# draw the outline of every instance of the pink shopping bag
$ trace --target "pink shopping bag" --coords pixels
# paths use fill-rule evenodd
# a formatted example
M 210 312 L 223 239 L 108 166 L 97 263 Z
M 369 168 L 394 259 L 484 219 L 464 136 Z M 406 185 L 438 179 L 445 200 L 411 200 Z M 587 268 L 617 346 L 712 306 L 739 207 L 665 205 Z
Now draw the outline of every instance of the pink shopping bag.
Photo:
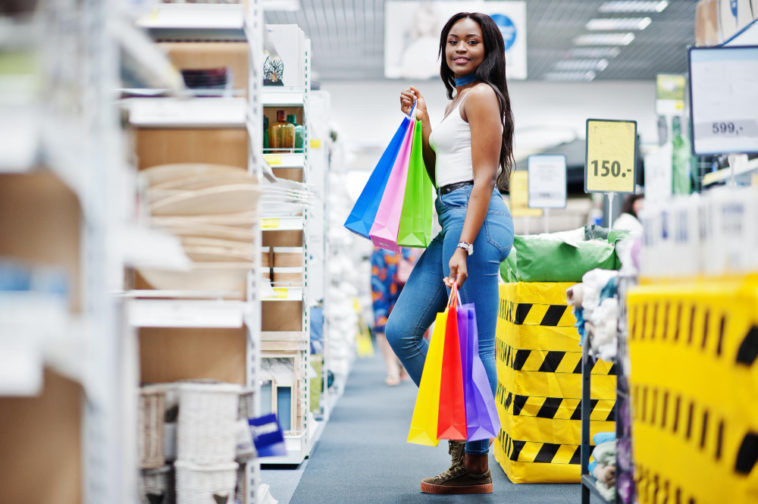
M 413 121 L 404 139 L 387 183 L 373 224 L 370 231 L 369 236 L 376 247 L 395 251 L 400 251 L 397 243 L 399 224 L 403 206 L 413 135 L 417 124 Z

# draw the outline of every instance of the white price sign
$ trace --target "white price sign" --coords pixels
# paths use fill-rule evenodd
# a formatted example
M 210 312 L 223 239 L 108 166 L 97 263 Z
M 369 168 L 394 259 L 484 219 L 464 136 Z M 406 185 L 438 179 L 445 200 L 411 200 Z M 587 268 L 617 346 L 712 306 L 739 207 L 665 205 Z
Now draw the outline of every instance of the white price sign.
M 692 122 L 693 152 L 697 155 L 707 155 L 727 153 L 758 153 L 758 46 L 727 47 L 691 48 L 689 52 L 690 82 L 690 101 Z
M 562 155 L 534 155 L 528 157 L 528 207 L 533 208 L 565 208 L 567 195 L 566 166 L 566 158 Z

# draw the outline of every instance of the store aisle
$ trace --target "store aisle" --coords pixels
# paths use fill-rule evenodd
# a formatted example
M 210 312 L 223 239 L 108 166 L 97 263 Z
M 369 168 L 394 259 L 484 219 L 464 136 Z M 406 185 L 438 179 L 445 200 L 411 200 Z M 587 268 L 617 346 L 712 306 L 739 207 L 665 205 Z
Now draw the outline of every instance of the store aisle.
M 411 382 L 392 388 L 383 385 L 384 369 L 378 351 L 374 357 L 357 360 L 349 377 L 344 394 L 338 403 L 310 459 L 292 499 L 291 504 L 367 504 L 454 503 L 459 502 L 533 504 L 578 504 L 580 500 L 580 485 L 512 485 L 491 455 L 490 463 L 495 489 L 494 494 L 485 496 L 432 496 L 419 493 L 419 483 L 422 478 L 444 470 L 449 459 L 446 442 L 434 448 L 409 444 L 405 441 L 417 389 Z

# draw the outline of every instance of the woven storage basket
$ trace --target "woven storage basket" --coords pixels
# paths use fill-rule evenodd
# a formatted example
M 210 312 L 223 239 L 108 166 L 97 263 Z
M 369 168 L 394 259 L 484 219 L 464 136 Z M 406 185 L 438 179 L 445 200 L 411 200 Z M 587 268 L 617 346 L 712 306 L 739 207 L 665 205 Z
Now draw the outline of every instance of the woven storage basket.
M 178 459 L 199 464 L 223 464 L 235 460 L 235 423 L 238 414 L 240 386 L 228 384 L 212 384 L 184 383 L 179 386 L 179 390 L 178 449 Z
M 143 504 L 167 504 L 173 501 L 173 489 L 171 468 L 170 465 L 155 469 L 147 469 L 142 471 L 140 479 L 140 502 Z
M 234 463 L 206 466 L 201 466 L 187 462 L 177 461 L 175 465 L 176 471 L 176 482 L 177 504 L 234 504 L 238 464 Z
M 141 468 L 161 468 L 165 464 L 164 443 L 165 389 L 160 386 L 148 386 L 140 389 L 139 408 L 138 454 Z

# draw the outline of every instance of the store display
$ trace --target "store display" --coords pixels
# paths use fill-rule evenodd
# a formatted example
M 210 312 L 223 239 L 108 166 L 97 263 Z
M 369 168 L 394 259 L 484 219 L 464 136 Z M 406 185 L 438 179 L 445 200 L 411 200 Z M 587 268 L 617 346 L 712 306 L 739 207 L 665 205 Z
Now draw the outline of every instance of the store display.
M 295 142 L 293 147 L 296 149 L 304 149 L 304 142 L 305 128 L 301 125 L 297 124 L 297 116 L 294 114 L 287 114 L 287 122 L 295 126 Z

